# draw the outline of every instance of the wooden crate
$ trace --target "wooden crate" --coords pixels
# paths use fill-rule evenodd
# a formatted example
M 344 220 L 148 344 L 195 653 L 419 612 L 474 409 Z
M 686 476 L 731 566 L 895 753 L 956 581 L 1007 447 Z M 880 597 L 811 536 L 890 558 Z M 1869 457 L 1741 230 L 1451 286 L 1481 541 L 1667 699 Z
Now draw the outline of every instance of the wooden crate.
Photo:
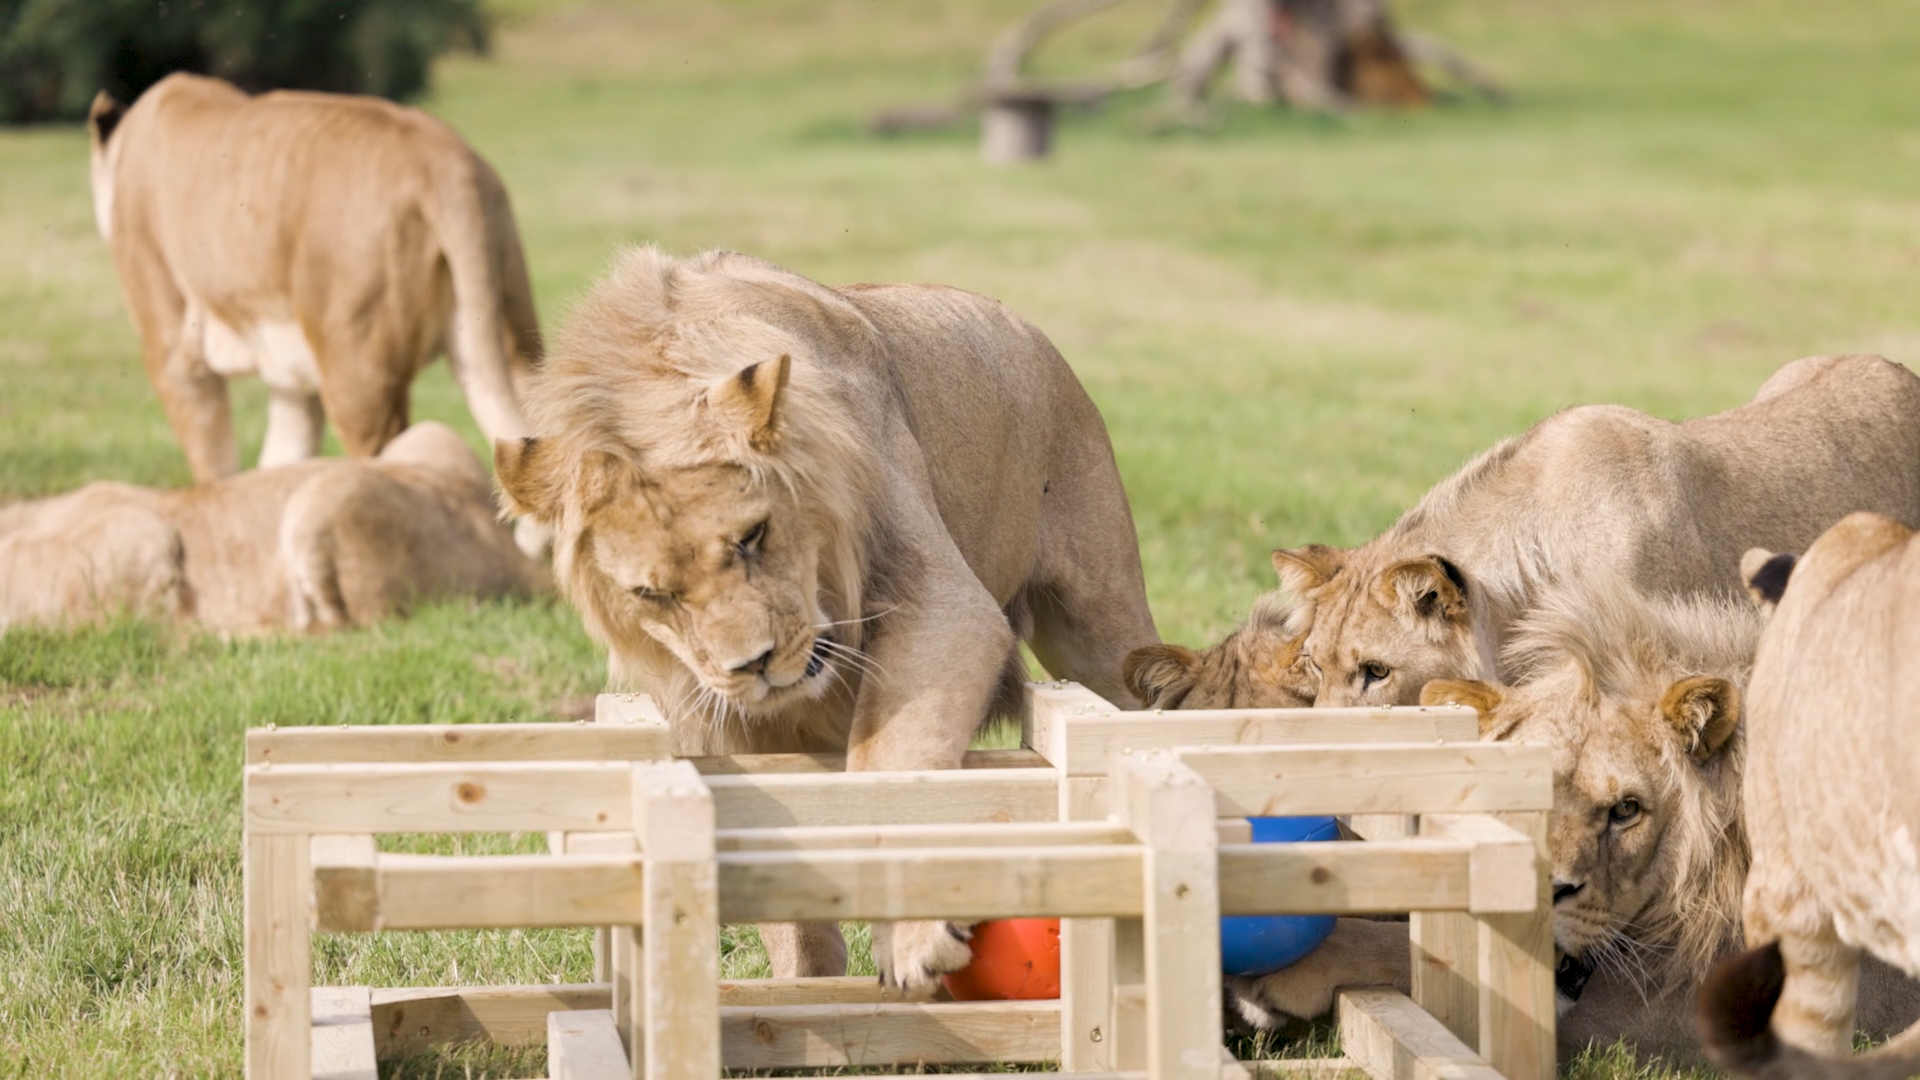
M 725 1070 L 986 1062 L 1052 1063 L 1075 1075 L 1238 1079 L 1273 1063 L 1237 1063 L 1222 1050 L 1217 925 L 1220 914 L 1414 912 L 1415 994 L 1368 990 L 1340 995 L 1343 1059 L 1299 1066 L 1320 1075 L 1355 1067 L 1383 1080 L 1432 1076 L 1549 1080 L 1554 1064 L 1550 915 L 1543 847 L 1552 776 L 1544 748 L 1476 742 L 1472 712 L 1456 709 L 1123 712 L 1071 683 L 1034 686 L 1024 750 L 975 752 L 961 771 L 848 774 L 831 754 L 669 760 L 667 724 L 645 696 L 602 696 L 595 724 L 262 729 L 249 732 L 245 803 L 247 1068 L 250 1077 L 374 1077 L 374 1060 L 466 1039 L 548 1044 L 551 1077 L 713 1078 Z M 994 918 L 1063 917 L 1063 991 L 1058 1002 L 965 1003 L 904 1000 L 867 979 L 717 980 L 718 926 L 729 922 Z M 387 989 L 310 987 L 310 933 L 537 926 L 596 927 L 596 982 L 570 986 Z M 551 855 L 461 857 L 377 853 L 377 833 L 546 831 Z M 1247 844 L 1247 815 L 1342 813 L 1366 844 Z

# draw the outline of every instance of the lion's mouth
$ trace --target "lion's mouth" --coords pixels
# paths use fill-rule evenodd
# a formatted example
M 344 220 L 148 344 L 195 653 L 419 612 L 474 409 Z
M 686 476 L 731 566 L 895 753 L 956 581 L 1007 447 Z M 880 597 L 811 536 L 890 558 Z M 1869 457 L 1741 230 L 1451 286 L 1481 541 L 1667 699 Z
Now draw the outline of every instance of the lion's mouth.
M 828 660 L 830 649 L 827 639 L 823 637 L 816 639 L 811 650 L 805 670 L 804 677 L 810 679 L 819 675 L 824 669 Z
M 1578 957 L 1571 954 L 1563 954 L 1556 969 L 1555 982 L 1557 991 L 1571 1002 L 1578 1001 L 1585 986 L 1594 971 L 1594 964 L 1582 957 Z

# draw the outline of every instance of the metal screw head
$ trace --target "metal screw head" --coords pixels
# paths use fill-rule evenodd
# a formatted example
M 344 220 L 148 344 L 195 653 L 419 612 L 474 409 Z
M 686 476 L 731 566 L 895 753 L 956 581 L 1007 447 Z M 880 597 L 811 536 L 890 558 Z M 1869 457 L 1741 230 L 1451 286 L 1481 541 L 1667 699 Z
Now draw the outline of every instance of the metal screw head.
M 1098 1027 L 1094 1027 L 1090 1033 L 1090 1042 L 1098 1043 L 1103 1040 L 1103 1031 Z

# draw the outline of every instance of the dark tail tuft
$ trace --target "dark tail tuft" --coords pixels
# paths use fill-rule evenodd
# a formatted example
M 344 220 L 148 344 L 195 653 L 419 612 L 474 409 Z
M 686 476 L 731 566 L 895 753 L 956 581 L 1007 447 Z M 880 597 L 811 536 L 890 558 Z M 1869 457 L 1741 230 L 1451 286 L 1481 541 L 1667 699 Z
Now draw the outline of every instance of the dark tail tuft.
M 1722 1067 L 1737 1072 L 1753 1073 L 1772 1062 L 1781 1049 L 1769 1021 L 1785 987 L 1785 966 L 1777 941 L 1724 960 L 1715 967 L 1703 983 L 1696 1001 L 1695 1029 L 1709 1058 Z

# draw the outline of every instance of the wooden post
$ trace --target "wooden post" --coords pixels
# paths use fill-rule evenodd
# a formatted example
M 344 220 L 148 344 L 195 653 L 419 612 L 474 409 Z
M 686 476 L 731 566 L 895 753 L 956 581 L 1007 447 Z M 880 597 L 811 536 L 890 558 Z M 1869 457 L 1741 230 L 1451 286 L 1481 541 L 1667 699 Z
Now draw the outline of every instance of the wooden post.
M 636 833 L 646 861 L 642 938 L 644 945 L 644 1046 L 632 1055 L 634 1080 L 713 1080 L 721 1070 L 718 973 L 719 933 L 715 854 L 715 815 L 712 795 L 690 762 L 635 765 L 633 783 Z
M 1218 862 L 1215 791 L 1197 772 L 1168 754 L 1134 754 L 1117 757 L 1110 795 L 1117 814 L 1145 846 L 1142 925 L 1147 985 L 1147 1067 L 1150 1080 L 1219 1080 L 1221 976 L 1219 948 Z
M 998 96 L 988 100 L 982 115 L 982 156 L 990 163 L 1004 165 L 1040 160 L 1049 155 L 1057 106 L 1051 98 L 1035 94 Z
M 245 955 L 246 1073 L 250 1080 L 308 1077 L 311 1073 L 310 948 L 308 921 L 309 836 L 295 833 L 259 834 L 246 834 L 243 873 Z
M 1465 912 L 1415 912 L 1410 915 L 1411 967 L 1411 996 L 1414 1002 L 1468 1046 L 1479 1045 L 1479 1001 L 1477 984 L 1478 922 Z M 1420 835 L 1434 835 L 1435 827 L 1422 821 L 1418 827 Z
M 1477 973 L 1479 1026 L 1477 1044 L 1480 1053 L 1506 1080 L 1553 1080 L 1556 1072 L 1556 1015 L 1550 867 L 1547 845 L 1548 812 L 1542 811 L 1500 813 L 1494 817 L 1534 840 L 1537 860 L 1537 900 L 1533 911 L 1482 915 L 1478 921 Z

